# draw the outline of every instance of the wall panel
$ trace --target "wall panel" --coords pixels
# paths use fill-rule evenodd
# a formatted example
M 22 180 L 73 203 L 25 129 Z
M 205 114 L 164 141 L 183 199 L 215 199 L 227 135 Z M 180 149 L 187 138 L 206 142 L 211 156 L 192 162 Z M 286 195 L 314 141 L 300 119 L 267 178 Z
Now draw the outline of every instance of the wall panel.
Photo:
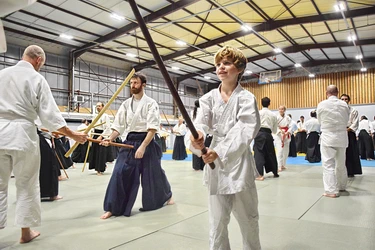
M 319 75 L 314 78 L 305 77 L 285 78 L 279 83 L 263 84 L 261 85 L 256 82 L 244 83 L 242 85 L 243 87 L 253 93 L 256 97 L 260 105 L 261 98 L 267 96 L 271 99 L 271 109 L 277 109 L 279 105 L 284 105 L 288 108 L 303 108 L 316 107 L 318 103 L 326 98 L 325 92 L 327 85 L 334 84 L 338 86 L 340 94 L 345 93 L 350 95 L 352 104 L 371 104 L 375 102 L 374 98 L 375 80 L 375 69 L 370 69 L 364 73 L 356 71 L 331 73 L 323 74 Z

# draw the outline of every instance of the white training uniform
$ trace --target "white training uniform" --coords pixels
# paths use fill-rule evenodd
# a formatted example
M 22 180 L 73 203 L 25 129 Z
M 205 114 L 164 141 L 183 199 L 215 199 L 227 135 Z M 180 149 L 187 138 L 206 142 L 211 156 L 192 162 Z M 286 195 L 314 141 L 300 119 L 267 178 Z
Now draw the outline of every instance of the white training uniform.
M 0 136 L 1 140 L 0 149 L 0 228 L 5 227 L 7 218 L 7 194 L 9 178 L 13 169 L 15 177 L 17 192 L 16 213 L 15 224 L 23 228 L 39 226 L 41 222 L 41 213 L 39 179 L 40 158 L 39 139 L 34 122 L 39 117 L 44 127 L 51 131 L 55 131 L 67 125 L 66 124 L 55 102 L 47 82 L 43 76 L 36 71 L 31 64 L 25 61 L 20 61 L 14 66 L 4 69 L 0 71 Z
M 271 130 L 273 134 L 276 134 L 277 130 L 277 116 L 271 111 L 268 108 L 264 107 L 259 111 L 259 112 L 261 123 L 261 127 L 263 128 L 267 128 Z
M 291 135 L 290 126 L 291 128 L 291 118 L 285 114 L 284 113 L 284 117 L 281 117 L 280 114 L 277 115 L 278 127 L 276 135 L 275 140 L 277 155 L 277 160 L 279 168 L 284 167 L 286 166 L 286 162 L 289 154 L 289 149 L 290 139 L 291 141 L 290 135 L 288 136 L 283 136 L 280 127 L 288 127 L 287 133 L 288 131 Z
M 335 96 L 331 96 L 326 100 L 320 102 L 317 108 L 317 116 L 318 120 L 321 125 L 321 151 L 323 171 L 323 180 L 325 192 L 327 194 L 338 194 L 339 190 L 345 190 L 347 183 L 347 171 L 345 163 L 345 157 L 346 149 L 348 145 L 347 126 L 349 119 L 349 107 L 344 101 L 340 100 Z
M 349 107 L 350 112 L 349 119 L 347 126 L 349 128 L 350 128 L 355 134 L 358 129 L 359 125 L 359 115 L 357 110 L 350 106 Z
M 298 131 L 298 126 L 299 122 L 298 124 L 293 120 L 291 118 L 291 121 L 289 129 L 290 134 L 293 134 Z
M 320 133 L 320 127 L 321 127 L 319 122 L 317 118 L 313 117 L 310 118 L 310 119 L 306 121 L 304 127 L 305 125 L 305 129 L 307 133 L 308 134 L 312 132 L 316 132 Z
M 110 119 L 108 114 L 104 113 L 99 119 L 96 123 L 95 125 L 98 124 L 105 123 L 99 126 L 97 126 L 93 129 L 103 130 L 102 134 L 101 134 L 103 138 L 108 138 L 112 131 L 111 130 L 111 124 Z M 92 118 L 94 119 L 96 118 L 98 114 L 97 114 Z
M 214 135 L 210 147 L 218 154 L 218 158 L 213 162 L 216 166 L 213 171 L 207 164 L 204 169 L 204 184 L 208 186 L 209 195 L 210 250 L 226 250 L 230 249 L 227 226 L 230 220 L 230 214 L 232 211 L 240 226 L 243 239 L 243 249 L 249 249 L 256 250 L 260 249 L 258 218 L 258 202 L 257 193 L 255 185 L 255 173 L 257 173 L 254 158 L 251 152 L 250 144 L 259 131 L 260 125 L 260 119 L 255 97 L 251 93 L 244 89 L 238 84 L 226 104 L 220 94 L 220 87 L 211 91 L 200 98 L 200 108 L 195 123 L 197 129 L 201 131 L 204 135 L 209 134 Z M 201 152 L 190 145 L 190 133 L 185 139 L 186 144 L 192 152 L 200 156 Z
M 362 130 L 364 130 L 370 134 L 370 135 L 374 132 L 373 129 L 371 122 L 365 119 L 362 119 L 359 123 L 358 129 L 358 133 Z
M 137 100 L 133 97 L 128 99 L 123 102 L 120 107 L 116 114 L 115 119 L 113 123 L 111 128 L 122 134 L 125 132 L 147 132 L 151 129 L 159 130 L 160 124 L 160 117 L 159 108 L 157 102 L 153 99 L 144 94 L 140 100 L 136 101 L 137 103 L 136 108 L 134 108 L 133 100 Z
M 177 136 L 184 136 L 187 132 L 187 128 L 185 124 L 180 124 L 182 125 L 177 124 L 173 127 L 173 132 L 175 133 L 180 133 L 175 135 Z

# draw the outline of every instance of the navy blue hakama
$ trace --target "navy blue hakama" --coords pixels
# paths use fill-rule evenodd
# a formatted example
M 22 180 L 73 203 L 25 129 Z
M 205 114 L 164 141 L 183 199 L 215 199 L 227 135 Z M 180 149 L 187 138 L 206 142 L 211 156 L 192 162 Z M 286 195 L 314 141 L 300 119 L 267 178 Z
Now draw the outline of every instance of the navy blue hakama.
M 145 138 L 148 133 L 135 133 L 133 132 L 128 134 L 127 139 L 122 143 L 134 146 L 134 149 L 121 148 L 109 183 L 107 189 L 104 201 L 104 211 L 110 212 L 115 216 L 130 216 L 132 208 L 135 203 L 140 183 L 142 186 L 142 211 L 147 211 L 161 208 L 172 196 L 171 188 L 164 171 L 161 167 L 161 148 L 153 139 L 146 148 L 144 155 L 142 159 L 135 159 L 135 153 Z

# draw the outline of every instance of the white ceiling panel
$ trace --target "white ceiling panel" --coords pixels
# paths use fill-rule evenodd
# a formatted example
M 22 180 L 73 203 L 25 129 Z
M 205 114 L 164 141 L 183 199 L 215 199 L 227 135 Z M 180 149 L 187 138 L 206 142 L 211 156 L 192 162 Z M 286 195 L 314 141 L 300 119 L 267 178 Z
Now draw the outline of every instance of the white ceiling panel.
M 320 49 L 312 49 L 309 51 L 305 51 L 315 60 L 327 60 L 327 58 Z
M 366 46 L 361 46 L 362 49 L 364 53 L 364 57 L 375 57 L 375 45 L 364 45 Z
M 325 48 L 327 49 L 323 49 L 325 53 L 329 56 L 330 59 L 344 59 L 344 58 L 340 50 L 338 49 L 340 48 Z

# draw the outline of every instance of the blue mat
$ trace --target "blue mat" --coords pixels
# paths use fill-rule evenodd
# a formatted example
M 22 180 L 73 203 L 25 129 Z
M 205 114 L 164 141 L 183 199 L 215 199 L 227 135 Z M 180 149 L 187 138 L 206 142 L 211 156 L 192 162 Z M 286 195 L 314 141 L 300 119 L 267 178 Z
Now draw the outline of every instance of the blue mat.
M 287 164 L 294 165 L 301 165 L 316 166 L 320 166 L 322 165 L 320 161 L 320 163 L 309 163 L 306 159 L 305 161 L 305 156 L 298 156 L 296 157 L 288 157 L 287 162 Z M 361 165 L 364 167 L 375 167 L 375 161 L 373 161 L 361 160 Z M 170 153 L 163 153 L 162 161 L 163 160 L 172 160 L 172 154 Z M 192 154 L 188 154 L 188 157 L 183 161 L 192 161 Z

